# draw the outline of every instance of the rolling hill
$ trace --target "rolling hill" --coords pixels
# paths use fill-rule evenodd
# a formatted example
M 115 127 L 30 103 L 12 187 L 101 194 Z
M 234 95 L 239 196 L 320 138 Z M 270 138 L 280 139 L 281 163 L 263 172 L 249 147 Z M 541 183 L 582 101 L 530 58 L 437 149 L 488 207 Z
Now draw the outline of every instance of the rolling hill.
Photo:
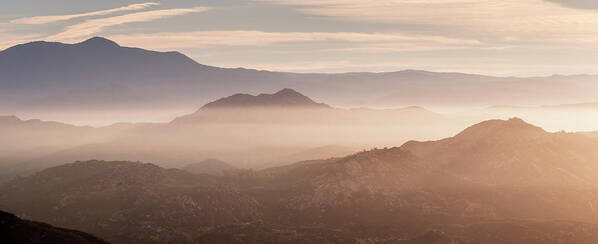
M 490 120 L 473 125 L 452 137 L 435 141 L 410 141 L 398 147 L 369 150 L 344 157 L 308 161 L 261 170 L 238 170 L 221 176 L 195 175 L 180 170 L 164 169 L 154 165 L 131 162 L 90 161 L 63 165 L 3 184 L 0 189 L 0 207 L 35 220 L 82 230 L 117 243 L 153 242 L 206 243 L 227 235 L 222 243 L 267 242 L 305 243 L 338 243 L 368 240 L 373 243 L 423 243 L 436 240 L 440 243 L 592 243 L 598 240 L 598 228 L 594 222 L 598 215 L 593 207 L 598 198 L 596 175 L 598 171 L 598 141 L 575 133 L 551 133 L 516 118 L 506 120 Z

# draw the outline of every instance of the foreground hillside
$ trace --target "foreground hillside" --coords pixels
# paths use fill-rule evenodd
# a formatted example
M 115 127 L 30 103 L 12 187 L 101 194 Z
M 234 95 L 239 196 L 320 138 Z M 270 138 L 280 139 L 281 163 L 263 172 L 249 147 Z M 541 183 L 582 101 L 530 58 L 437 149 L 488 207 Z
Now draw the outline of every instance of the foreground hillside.
M 48 169 L 31 176 L 12 181 L 0 187 L 0 208 L 37 220 L 89 232 L 116 243 L 361 243 L 520 243 L 595 243 L 598 239 L 597 213 L 594 208 L 598 201 L 598 141 L 582 135 L 566 133 L 549 133 L 520 119 L 486 121 L 469 127 L 453 137 L 435 141 L 420 142 L 412 141 L 399 147 L 369 150 L 345 157 L 309 161 L 257 171 L 239 170 L 225 172 L 222 176 L 196 175 L 179 170 L 165 169 L 150 164 L 96 161 L 78 162 Z
M 259 216 L 257 202 L 232 187 L 223 186 L 210 176 L 198 178 L 189 173 L 179 170 L 160 168 L 154 165 L 129 162 L 113 162 L 89 161 L 63 165 L 46 170 L 32 176 L 16 180 L 2 187 L 0 195 L 2 206 L 16 214 L 30 216 L 34 219 L 58 225 L 77 229 L 95 234 L 108 240 L 123 243 L 146 243 L 185 242 L 190 238 L 188 235 L 204 227 L 253 219 Z
M 3 243 L 8 244 L 107 244 L 107 242 L 88 234 L 78 231 L 55 227 L 47 224 L 33 221 L 23 220 L 7 212 L 0 211 L 0 235 Z

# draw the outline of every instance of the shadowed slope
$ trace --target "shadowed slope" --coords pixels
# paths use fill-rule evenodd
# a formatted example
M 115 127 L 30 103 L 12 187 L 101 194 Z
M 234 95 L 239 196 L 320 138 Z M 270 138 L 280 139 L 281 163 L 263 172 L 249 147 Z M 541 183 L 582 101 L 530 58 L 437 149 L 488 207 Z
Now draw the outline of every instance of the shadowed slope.
M 98 238 L 83 232 L 56 227 L 43 223 L 25 220 L 20 219 L 12 214 L 6 212 L 0 211 L 0 237 L 3 244 L 105 244 L 109 243 Z

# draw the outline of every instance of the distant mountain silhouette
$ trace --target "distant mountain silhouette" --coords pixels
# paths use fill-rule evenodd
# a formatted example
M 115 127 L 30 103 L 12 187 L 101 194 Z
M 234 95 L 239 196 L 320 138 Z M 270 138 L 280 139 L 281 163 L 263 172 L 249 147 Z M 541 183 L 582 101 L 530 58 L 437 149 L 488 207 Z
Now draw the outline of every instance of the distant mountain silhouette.
M 147 89 L 150 84 L 154 85 L 163 84 L 172 79 L 195 76 L 199 74 L 216 68 L 201 65 L 178 52 L 155 52 L 134 48 L 122 47 L 112 41 L 99 37 L 95 37 L 83 42 L 75 44 L 66 44 L 40 41 L 15 46 L 0 52 L 0 86 L 8 97 L 12 93 L 18 93 L 20 97 L 15 98 L 18 106 L 31 107 L 48 107 L 59 108 L 67 106 L 105 106 L 139 104 L 156 98 L 142 98 L 148 94 L 157 95 L 151 88 Z M 107 94 L 97 95 L 101 90 L 107 90 Z M 118 89 L 109 89 L 115 86 L 121 87 Z M 85 95 L 77 95 L 85 91 Z
M 9 174 L 19 175 L 36 171 L 46 167 L 39 168 L 36 164 L 28 165 L 20 164 L 23 162 L 71 148 L 87 144 L 108 142 L 125 135 L 127 133 L 146 126 L 141 124 L 135 125 L 130 124 L 126 125 L 123 124 L 105 127 L 97 128 L 86 126 L 78 126 L 52 121 L 44 121 L 36 119 L 23 120 L 15 116 L 0 116 L 0 133 L 4 139 L 0 141 L 0 181 Z M 45 166 L 56 166 L 51 164 Z
M 261 168 L 265 166 L 278 166 L 309 159 L 345 156 L 355 149 L 327 147 L 317 149 L 318 145 L 342 144 L 351 146 L 356 145 L 381 144 L 367 140 L 385 139 L 401 144 L 411 138 L 423 139 L 450 135 L 467 124 L 417 106 L 394 109 L 371 109 L 367 108 L 345 109 L 336 108 L 317 102 L 298 92 L 287 88 L 275 93 L 255 95 L 239 94 L 217 100 L 202 107 L 194 113 L 177 118 L 170 123 L 141 123 L 135 124 L 121 123 L 99 128 L 85 127 L 38 120 L 23 121 L 13 116 L 0 117 L 0 129 L 8 139 L 0 142 L 0 180 L 21 176 L 49 167 L 81 159 L 123 160 L 160 162 L 162 166 L 179 168 L 190 163 L 196 163 L 209 158 L 221 158 L 228 162 L 238 163 L 243 162 L 244 167 Z M 288 137 L 295 138 L 287 145 L 277 145 L 272 143 Z M 425 128 L 431 128 L 414 134 L 414 128 Z M 252 138 L 251 147 L 247 147 L 246 138 Z M 352 142 L 344 139 L 351 134 Z
M 326 104 L 316 102 L 310 98 L 292 89 L 286 88 L 275 93 L 254 95 L 246 94 L 237 94 L 208 103 L 194 113 L 176 118 L 171 124 L 178 125 L 183 124 L 190 125 L 206 123 L 244 123 L 267 124 L 273 123 L 292 124 L 334 124 L 339 123 L 350 124 L 361 123 L 366 121 L 370 124 L 385 123 L 407 124 L 416 123 L 422 123 L 433 124 L 441 122 L 447 122 L 445 117 L 441 115 L 417 106 L 408 107 L 397 109 L 370 109 L 366 108 L 348 109 L 342 109 L 334 108 Z
M 215 159 L 207 159 L 197 163 L 188 164 L 181 169 L 194 174 L 196 174 L 222 175 L 224 172 L 237 169 L 226 162 Z
M 190 109 L 196 104 L 238 92 L 253 93 L 278 90 L 288 87 L 319 97 L 328 103 L 347 105 L 369 105 L 402 106 L 413 104 L 424 105 L 485 105 L 513 103 L 517 104 L 558 103 L 571 103 L 587 101 L 595 97 L 591 92 L 596 86 L 596 76 L 557 76 L 524 78 L 483 76 L 459 73 L 440 73 L 417 70 L 381 73 L 307 74 L 262 71 L 239 68 L 235 69 L 221 68 L 203 65 L 178 52 L 158 52 L 120 46 L 115 42 L 99 37 L 95 37 L 81 43 L 71 44 L 39 41 L 19 45 L 0 51 L 0 109 L 7 111 L 22 111 L 26 109 L 88 109 L 92 108 L 133 109 L 150 109 L 159 106 L 169 108 L 173 107 Z
M 586 110 L 593 110 L 598 109 L 598 103 L 577 103 L 575 104 L 566 104 L 554 105 L 532 106 L 523 106 L 505 105 L 501 105 L 491 106 L 487 109 L 494 110 L 522 110 L 571 110 L 575 109 Z
M 0 211 L 0 234 L 2 243 L 7 244 L 106 244 L 108 243 L 94 236 L 78 231 L 55 227 L 47 224 L 33 221 L 23 220 L 10 213 Z
M 272 108 L 288 107 L 293 108 L 331 108 L 327 105 L 322 103 L 317 103 L 308 97 L 294 90 L 287 88 L 285 88 L 273 94 L 260 94 L 256 96 L 245 94 L 237 94 L 211 102 L 203 106 L 202 109 L 212 109 L 235 108 L 251 107 Z

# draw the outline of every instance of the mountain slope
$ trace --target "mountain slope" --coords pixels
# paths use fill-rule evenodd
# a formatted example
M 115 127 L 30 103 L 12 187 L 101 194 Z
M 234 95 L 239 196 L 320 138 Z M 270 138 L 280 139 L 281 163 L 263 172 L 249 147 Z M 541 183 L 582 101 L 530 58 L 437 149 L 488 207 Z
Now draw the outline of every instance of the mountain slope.
M 596 216 L 591 203 L 598 200 L 598 155 L 595 150 L 598 146 L 598 142 L 581 135 L 562 133 L 548 133 L 519 119 L 486 121 L 468 128 L 456 136 L 438 141 L 420 142 L 409 142 L 400 147 L 374 150 L 358 153 L 344 158 L 304 162 L 289 166 L 264 170 L 260 179 L 270 179 L 255 183 L 273 191 L 288 188 L 293 189 L 293 196 L 282 196 L 272 201 L 285 202 L 290 222 L 304 221 L 308 223 L 316 220 L 335 224 L 356 222 L 366 222 L 370 219 L 377 219 L 377 224 L 400 225 L 404 228 L 417 228 L 418 224 L 425 225 L 440 221 L 470 221 L 477 218 L 490 219 L 518 218 L 577 219 L 589 220 Z M 410 216 L 413 221 L 410 226 L 403 226 L 388 213 Z
M 490 120 L 470 127 L 454 137 L 434 142 L 410 142 L 403 145 L 402 149 L 412 152 L 419 157 L 455 174 L 479 183 L 492 185 L 539 186 L 560 186 L 593 187 L 598 186 L 594 176 L 598 174 L 598 154 L 595 149 L 598 148 L 598 143 L 583 136 L 561 132 L 557 133 L 549 133 L 538 127 L 533 126 L 520 119 L 515 118 L 506 121 L 498 120 Z
M 215 109 L 238 108 L 246 107 L 269 108 L 285 107 L 288 108 L 331 108 L 327 105 L 322 103 L 317 103 L 308 97 L 294 90 L 287 88 L 285 88 L 273 94 L 261 94 L 254 96 L 247 94 L 237 94 L 211 102 L 203 106 L 202 109 Z
M 424 243 L 433 240 L 449 243 L 592 243 L 598 239 L 598 228 L 593 223 L 598 216 L 594 208 L 598 200 L 597 174 L 598 164 L 598 141 L 579 134 L 550 133 L 517 118 L 508 120 L 492 120 L 473 125 L 455 136 L 438 141 L 408 142 L 400 147 L 376 149 L 357 153 L 346 157 L 306 161 L 290 165 L 262 170 L 238 170 L 221 176 L 195 175 L 179 170 L 166 170 L 150 164 L 126 162 L 79 162 L 48 169 L 34 175 L 12 181 L 0 187 L 0 207 L 29 218 L 85 231 L 118 243 L 175 242 L 179 243 L 210 242 L 223 236 L 230 236 L 222 243 L 239 243 L 255 241 L 297 243 L 308 240 L 318 243 L 369 240 L 373 243 Z
M 149 124 L 122 124 L 105 127 L 97 128 L 86 126 L 78 126 L 52 121 L 44 121 L 36 119 L 23 120 L 15 116 L 0 116 L 0 130 L 3 140 L 0 140 L 0 178 L 10 174 L 17 175 L 33 172 L 42 169 L 32 164 L 27 166 L 25 163 L 33 159 L 47 156 L 65 150 L 83 145 L 90 144 L 106 143 L 126 135 L 140 129 L 153 126 Z
M 63 107 L 74 101 L 88 106 L 107 106 L 117 103 L 124 106 L 132 104 L 141 104 L 149 101 L 138 101 L 143 95 L 156 93 L 150 90 L 142 91 L 139 87 L 163 83 L 176 77 L 191 77 L 211 69 L 207 66 L 203 66 L 177 52 L 162 53 L 133 48 L 122 47 L 111 41 L 100 37 L 96 37 L 77 44 L 68 44 L 44 42 L 35 42 L 19 45 L 0 52 L 0 66 L 2 94 L 8 96 L 17 92 L 20 97 L 12 97 L 11 105 L 25 107 Z M 74 97 L 82 92 L 89 91 L 101 92 L 104 88 L 108 92 L 103 95 L 84 96 Z M 109 94 L 115 91 L 128 91 L 128 92 Z M 107 89 L 118 85 L 120 89 Z
M 346 105 L 382 105 L 386 106 L 429 105 L 487 105 L 512 103 L 521 104 L 578 103 L 597 99 L 591 91 L 597 87 L 594 76 L 559 76 L 526 78 L 496 77 L 455 73 L 441 73 L 413 70 L 383 73 L 309 74 L 300 74 L 239 69 L 227 69 L 202 65 L 177 52 L 157 52 L 134 48 L 122 47 L 107 39 L 96 37 L 77 44 L 69 44 L 46 42 L 34 42 L 15 46 L 0 52 L 0 102 L 3 113 L 28 110 L 109 108 L 117 109 L 179 108 L 192 109 L 191 104 L 203 103 L 215 98 L 238 92 L 254 93 L 278 90 L 289 87 L 309 93 L 330 103 Z
M 23 220 L 7 212 L 0 211 L 0 235 L 2 238 L 2 243 L 9 244 L 106 244 L 108 243 L 94 236 L 78 231 L 55 227 L 50 225 L 38 222 Z
M 181 169 L 194 174 L 221 175 L 227 171 L 233 170 L 237 169 L 226 162 L 215 159 L 208 159 L 197 163 L 188 164 Z
M 259 216 L 257 203 L 251 198 L 240 193 L 233 188 L 218 184 L 209 176 L 196 177 L 181 170 L 162 169 L 154 165 L 129 162 L 116 162 L 88 161 L 68 164 L 48 169 L 31 176 L 12 181 L 2 186 L 0 192 L 0 206 L 14 213 L 34 219 L 57 225 L 76 228 L 102 237 L 112 242 L 123 243 L 148 243 L 187 242 L 192 237 L 188 235 L 204 227 L 234 223 Z
M 397 109 L 370 109 L 366 108 L 346 109 L 334 108 L 326 104 L 315 102 L 310 98 L 292 89 L 286 88 L 275 93 L 254 95 L 244 94 L 237 94 L 214 101 L 205 105 L 194 113 L 176 118 L 170 124 L 177 125 L 183 124 L 218 123 L 235 124 L 242 123 L 269 124 L 273 123 L 290 124 L 325 124 L 334 125 L 339 123 L 348 124 L 362 124 L 366 125 L 383 123 L 388 124 L 433 124 L 447 121 L 443 116 L 420 107 L 413 106 Z

